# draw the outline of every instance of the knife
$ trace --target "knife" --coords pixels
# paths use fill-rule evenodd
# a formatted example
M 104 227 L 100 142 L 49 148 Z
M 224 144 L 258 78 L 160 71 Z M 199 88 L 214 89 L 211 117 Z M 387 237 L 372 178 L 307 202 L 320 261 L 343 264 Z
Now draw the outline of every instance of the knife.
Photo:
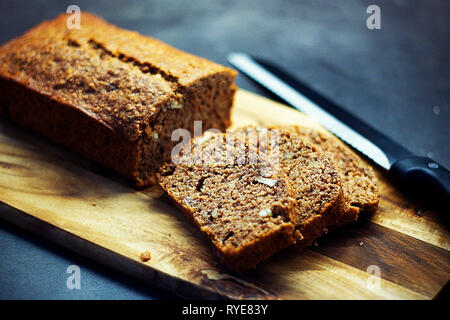
M 233 52 L 228 55 L 229 63 L 298 110 L 314 119 L 327 129 L 345 142 L 365 155 L 377 164 L 388 171 L 390 176 L 408 190 L 426 200 L 432 201 L 434 206 L 438 205 L 438 209 L 448 210 L 450 206 L 450 172 L 431 158 L 417 156 L 385 135 L 358 118 L 346 111 L 336 103 L 318 93 L 280 67 L 268 61 L 247 55 L 243 53 Z

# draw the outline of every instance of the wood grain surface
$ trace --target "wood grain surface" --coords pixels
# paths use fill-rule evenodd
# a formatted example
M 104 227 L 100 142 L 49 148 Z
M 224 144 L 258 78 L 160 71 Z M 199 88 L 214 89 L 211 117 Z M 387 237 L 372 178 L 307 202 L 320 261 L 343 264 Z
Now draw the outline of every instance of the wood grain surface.
M 242 274 L 234 274 L 227 271 L 212 254 L 208 244 L 169 201 L 157 186 L 138 190 L 116 175 L 72 153 L 11 125 L 0 122 L 0 200 L 2 204 L 1 217 L 63 246 L 148 283 L 189 298 L 274 299 L 432 299 L 450 279 L 450 239 L 448 230 L 440 221 L 437 214 L 421 207 L 403 195 L 380 169 L 375 168 L 380 183 L 381 197 L 378 211 L 371 216 L 362 216 L 359 222 L 335 231 L 317 241 L 317 245 L 301 252 L 286 250 L 279 253 L 253 270 Z M 239 89 L 236 96 L 233 114 L 233 126 L 251 124 L 263 125 L 300 123 L 319 128 L 317 123 L 290 108 Z M 151 260 L 143 263 L 139 257 L 143 251 L 151 251 Z

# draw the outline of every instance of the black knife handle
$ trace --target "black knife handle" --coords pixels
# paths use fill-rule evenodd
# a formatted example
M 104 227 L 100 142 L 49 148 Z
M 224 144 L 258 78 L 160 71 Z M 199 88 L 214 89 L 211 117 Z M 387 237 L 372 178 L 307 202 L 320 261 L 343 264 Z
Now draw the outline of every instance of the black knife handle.
M 450 172 L 445 168 L 430 158 L 424 157 L 411 157 L 399 160 L 392 165 L 389 171 L 395 179 L 396 179 L 404 186 L 418 196 L 426 200 L 439 201 L 435 205 L 446 209 L 450 208 Z

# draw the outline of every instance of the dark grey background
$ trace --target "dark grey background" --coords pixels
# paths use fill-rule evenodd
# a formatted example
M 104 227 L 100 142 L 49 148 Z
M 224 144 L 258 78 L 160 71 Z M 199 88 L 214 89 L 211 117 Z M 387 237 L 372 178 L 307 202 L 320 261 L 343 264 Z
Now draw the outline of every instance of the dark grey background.
M 445 166 L 450 168 L 450 82 L 450 49 L 448 45 L 449 33 L 450 1 L 424 0 L 420 1 L 400 0 L 391 1 L 355 0 L 335 1 L 331 0 L 279 1 L 274 0 L 236 1 L 215 0 L 199 1 L 67 1 L 0 1 L 0 42 L 4 42 L 20 34 L 45 19 L 50 19 L 65 11 L 69 4 L 77 4 L 84 10 L 93 12 L 122 27 L 135 30 L 160 39 L 179 48 L 226 65 L 226 55 L 231 51 L 241 51 L 272 59 L 291 70 L 300 78 L 322 93 L 331 98 L 417 154 L 430 156 Z M 118 299 L 171 298 L 169 294 L 146 286 L 48 242 L 32 236 L 0 219 L 0 298 L 53 299 Z M 66 268 L 73 263 L 80 266 L 82 274 L 82 290 L 71 290 L 66 289 Z M 367 30 L 366 25 L 366 9 L 371 3 L 381 7 L 381 30 Z M 237 80 L 239 87 L 263 94 L 267 94 L 242 75 Z

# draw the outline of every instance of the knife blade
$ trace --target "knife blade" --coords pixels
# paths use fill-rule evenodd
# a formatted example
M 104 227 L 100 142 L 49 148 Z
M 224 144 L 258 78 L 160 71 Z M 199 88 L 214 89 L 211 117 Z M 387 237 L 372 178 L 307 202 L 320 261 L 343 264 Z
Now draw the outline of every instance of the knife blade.
M 228 55 L 228 61 L 237 69 L 245 74 L 301 112 L 313 118 L 335 135 L 368 157 L 383 168 L 387 170 L 407 187 L 412 188 L 416 191 L 421 190 L 434 199 L 438 197 L 439 201 L 450 202 L 450 172 L 431 158 L 416 156 L 411 152 L 385 135 L 348 112 L 336 103 L 320 94 L 275 64 L 265 60 L 250 56 L 244 53 L 233 52 Z

